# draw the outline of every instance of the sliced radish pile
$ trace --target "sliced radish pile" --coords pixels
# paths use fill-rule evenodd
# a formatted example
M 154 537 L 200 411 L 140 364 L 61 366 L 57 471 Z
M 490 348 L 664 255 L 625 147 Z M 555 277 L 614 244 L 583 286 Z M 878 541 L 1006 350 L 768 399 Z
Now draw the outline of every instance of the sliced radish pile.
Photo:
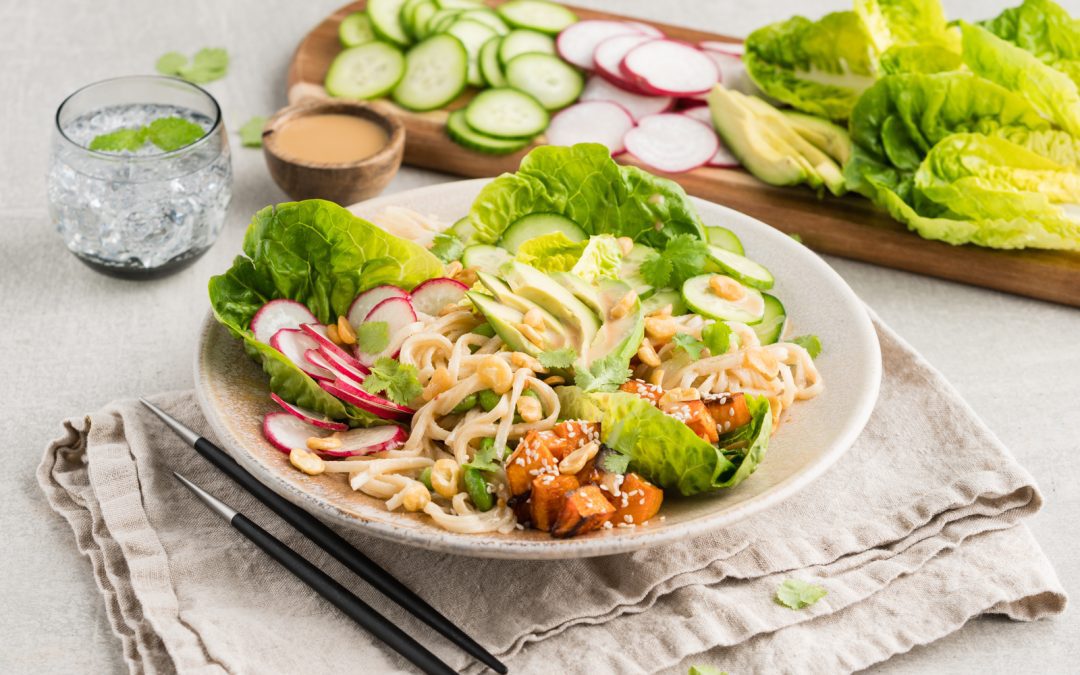
M 411 324 L 417 322 L 417 316 L 410 300 L 406 298 L 392 297 L 382 301 L 371 310 L 365 318 L 363 322 L 384 322 L 388 325 L 389 343 L 385 349 L 376 354 L 358 352 L 357 357 L 358 361 L 365 366 L 371 366 L 379 357 L 396 357 L 402 343 L 407 336 L 405 329 Z
M 698 106 L 682 110 L 681 113 L 682 114 L 711 127 L 713 126 L 710 109 L 706 106 Z
M 375 427 L 353 429 L 336 435 L 342 442 L 342 446 L 333 450 L 319 450 L 320 454 L 332 457 L 364 456 L 395 449 L 403 445 L 408 436 L 404 429 L 395 425 L 388 425 Z
M 644 42 L 630 49 L 620 63 L 621 72 L 639 88 L 652 93 L 663 95 L 686 96 L 708 92 L 719 80 L 720 76 L 716 64 L 701 50 L 690 44 L 668 39 L 658 39 Z
M 315 378 L 333 379 L 333 372 L 312 363 L 305 357 L 305 352 L 318 348 L 318 343 L 301 329 L 283 328 L 274 334 L 270 340 L 270 346 L 280 352 L 307 374 Z
M 406 417 L 413 414 L 414 410 L 405 406 L 400 406 L 387 399 L 371 394 L 356 386 L 344 380 L 338 380 L 332 383 L 324 381 L 319 382 L 320 387 L 337 398 L 386 419 L 394 419 Z
M 331 431 L 344 431 L 348 429 L 348 425 L 328 418 L 320 413 L 296 406 L 286 401 L 274 393 L 270 394 L 271 399 L 283 408 L 288 413 L 312 426 Z
M 616 103 L 608 101 L 585 101 L 566 108 L 553 117 L 546 132 L 547 139 L 551 144 L 568 146 L 584 142 L 596 142 L 607 146 L 612 154 L 618 154 L 624 150 L 623 138 L 634 126 L 634 120 L 629 112 Z
M 347 314 L 347 319 L 353 327 L 357 327 L 379 303 L 387 299 L 395 297 L 408 299 L 409 295 L 406 291 L 391 285 L 381 285 L 358 294 L 351 305 Z
M 307 449 L 307 439 L 311 437 L 326 437 L 330 432 L 312 425 L 293 415 L 288 412 L 276 412 L 265 415 L 263 422 L 263 435 L 277 449 L 287 454 L 296 448 Z
M 305 358 L 311 362 L 327 368 L 333 374 L 333 378 L 326 378 L 335 381 L 343 380 L 358 386 L 363 382 L 369 372 L 366 368 L 361 370 L 342 360 L 335 354 L 319 351 L 310 351 L 305 354 Z
M 697 44 L 702 50 L 717 52 L 741 58 L 745 53 L 745 44 L 740 42 L 703 41 Z
M 658 39 L 647 35 L 633 34 L 613 36 L 601 42 L 594 52 L 594 60 L 596 72 L 603 77 L 618 86 L 635 93 L 644 93 L 636 83 L 625 75 L 621 69 L 622 61 L 629 51 L 643 44 Z
M 268 344 L 271 338 L 281 329 L 296 329 L 305 323 L 318 323 L 317 319 L 306 306 L 299 302 L 285 299 L 277 299 L 266 303 L 256 312 L 251 321 L 250 327 L 257 341 Z
M 612 84 L 602 77 L 592 76 L 588 80 L 580 97 L 579 101 L 609 101 L 617 104 L 626 110 L 635 121 L 649 115 L 665 112 L 672 107 L 675 100 L 669 97 L 635 94 Z
M 706 48 L 703 53 L 710 58 L 716 65 L 720 73 L 720 80 L 726 88 L 750 95 L 761 95 L 760 91 L 750 78 L 746 67 L 740 56 L 725 52 L 721 52 Z
M 556 42 L 557 52 L 564 60 L 586 70 L 594 69 L 593 53 L 600 42 L 618 35 L 642 35 L 641 24 L 636 25 L 626 22 L 602 20 L 588 20 L 575 23 L 560 32 Z
M 708 160 L 707 165 L 722 168 L 735 168 L 740 166 L 739 162 L 724 143 L 718 139 L 718 147 L 716 153 Z M 708 107 L 696 107 L 681 111 L 681 114 L 707 125 L 711 128 L 713 124 L 710 111 Z
M 650 24 L 634 21 L 625 21 L 626 24 L 634 28 L 643 34 L 659 38 L 665 37 L 665 34 L 661 30 Z
M 301 324 L 300 329 L 317 343 L 318 350 L 333 364 L 354 369 L 366 374 L 368 370 L 367 366 L 359 361 L 341 347 L 337 345 L 327 336 L 325 327 L 317 324 Z
M 426 281 L 414 288 L 411 294 L 412 307 L 415 311 L 434 316 L 447 305 L 461 300 L 469 287 L 464 284 L 451 278 L 434 278 Z
M 625 135 L 626 150 L 652 168 L 660 171 L 672 173 L 688 171 L 707 163 L 715 154 L 719 143 L 716 133 L 708 126 L 683 114 L 667 113 L 643 118 L 638 126 Z

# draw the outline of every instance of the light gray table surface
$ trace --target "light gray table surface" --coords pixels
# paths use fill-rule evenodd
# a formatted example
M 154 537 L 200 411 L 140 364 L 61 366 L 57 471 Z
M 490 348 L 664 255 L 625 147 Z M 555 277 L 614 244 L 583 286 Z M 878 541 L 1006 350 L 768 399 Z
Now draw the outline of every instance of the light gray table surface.
M 207 310 L 206 281 L 238 252 L 245 225 L 258 208 L 285 199 L 267 175 L 260 151 L 237 147 L 235 130 L 253 114 L 269 114 L 284 104 L 284 73 L 293 49 L 305 32 L 339 4 L 337 0 L 298 2 L 248 0 L 169 2 L 47 0 L 43 2 L 0 1 L 0 296 L 0 349 L 5 365 L 0 376 L 0 599 L 0 673 L 121 672 L 124 668 L 119 643 L 107 626 L 102 602 L 66 523 L 49 511 L 33 477 L 45 445 L 59 433 L 61 419 L 92 411 L 113 399 L 191 387 L 196 330 Z M 68 254 L 49 221 L 45 200 L 45 175 L 53 113 L 64 96 L 83 84 L 123 74 L 151 72 L 157 56 L 172 49 L 191 53 L 203 46 L 227 46 L 233 60 L 228 77 L 208 86 L 221 103 L 234 145 L 235 192 L 222 238 L 196 265 L 160 281 L 119 281 L 94 273 Z M 1029 523 L 1069 591 L 1080 591 L 1080 311 L 843 260 L 828 259 L 860 296 L 946 375 L 1036 478 L 1046 498 L 1045 510 Z M 1058 619 L 1029 624 L 979 618 L 954 635 L 878 666 L 880 672 L 988 673 L 1074 672 L 1080 657 L 1080 614 L 1072 610 Z M 814 15 L 850 6 L 842 0 L 824 2 L 705 0 L 579 0 L 579 4 L 736 35 L 798 12 Z M 985 18 L 1013 1 L 945 0 L 949 17 Z M 406 167 L 388 189 L 398 191 L 455 178 Z M 1065 5 L 1080 17 L 1080 2 Z

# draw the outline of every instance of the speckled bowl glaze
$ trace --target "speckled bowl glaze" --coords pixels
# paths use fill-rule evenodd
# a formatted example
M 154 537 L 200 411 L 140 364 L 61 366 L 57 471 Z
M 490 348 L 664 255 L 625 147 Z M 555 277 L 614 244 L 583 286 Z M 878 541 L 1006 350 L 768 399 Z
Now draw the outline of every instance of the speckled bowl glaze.
M 712 203 L 694 199 L 705 224 L 724 225 L 738 234 L 751 257 L 767 266 L 777 277 L 774 293 L 785 302 L 794 334 L 816 332 L 825 348 L 817 361 L 826 389 L 815 399 L 797 404 L 789 411 L 756 472 L 736 488 L 694 498 L 667 497 L 659 517 L 643 527 L 604 530 L 560 541 L 543 532 L 527 530 L 505 534 L 460 535 L 440 529 L 421 515 L 387 511 L 383 502 L 352 491 L 341 475 L 307 476 L 291 467 L 287 458 L 263 439 L 260 428 L 263 414 L 277 408 L 268 397 L 267 378 L 232 336 L 209 315 L 203 327 L 194 370 L 199 403 L 219 443 L 251 473 L 282 496 L 333 524 L 411 546 L 461 555 L 517 559 L 555 559 L 610 555 L 683 540 L 725 527 L 771 506 L 807 487 L 849 449 L 871 415 L 878 393 L 881 368 L 879 344 L 866 311 L 852 290 L 821 258 L 786 235 L 746 215 Z M 368 217 L 389 205 L 405 206 L 451 223 L 465 213 L 486 179 L 445 184 L 382 197 L 351 207 L 358 215 Z

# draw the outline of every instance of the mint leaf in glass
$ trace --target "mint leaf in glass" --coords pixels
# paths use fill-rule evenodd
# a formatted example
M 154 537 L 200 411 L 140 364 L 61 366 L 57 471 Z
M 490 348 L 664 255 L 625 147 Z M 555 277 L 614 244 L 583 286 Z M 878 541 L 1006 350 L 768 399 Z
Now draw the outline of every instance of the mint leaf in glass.
M 110 152 L 137 151 L 146 141 L 146 130 L 144 126 L 136 128 L 122 128 L 112 132 L 99 135 L 92 139 L 88 148 L 93 151 Z
M 168 117 L 155 120 L 148 125 L 145 129 L 147 139 L 160 149 L 166 152 L 177 150 L 193 143 L 203 137 L 205 131 L 201 126 L 193 122 L 177 117 Z

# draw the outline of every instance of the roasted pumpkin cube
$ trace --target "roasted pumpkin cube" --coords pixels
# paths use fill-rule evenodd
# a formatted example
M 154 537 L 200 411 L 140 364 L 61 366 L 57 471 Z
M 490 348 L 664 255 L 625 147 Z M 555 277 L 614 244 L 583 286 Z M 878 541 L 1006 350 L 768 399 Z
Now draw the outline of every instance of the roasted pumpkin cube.
M 688 401 L 673 401 L 660 407 L 664 412 L 682 421 L 698 436 L 709 443 L 716 443 L 719 437 L 716 422 L 703 401 L 699 400 L 692 400 Z
M 565 439 L 570 442 L 571 447 L 577 447 L 591 440 L 599 441 L 600 437 L 600 423 L 581 420 L 567 420 L 556 425 L 552 430 L 559 438 Z
M 640 524 L 652 519 L 658 512 L 663 500 L 663 491 L 637 474 L 632 472 L 626 474 L 619 488 L 619 494 L 611 496 L 610 499 L 616 510 L 612 517 L 613 523 Z
M 544 474 L 533 479 L 530 498 L 530 516 L 533 527 L 542 530 L 549 530 L 562 509 L 563 503 L 568 493 L 579 487 L 579 482 L 574 476 Z
M 628 393 L 634 394 L 649 401 L 654 405 L 658 405 L 659 399 L 663 394 L 663 390 L 660 386 L 651 384 L 639 379 L 631 379 L 620 385 L 620 391 Z
M 552 536 L 560 538 L 571 537 L 598 529 L 612 519 L 615 509 L 595 485 L 586 485 L 568 493 L 563 502 L 562 507 L 551 529 Z
M 511 494 L 515 496 L 527 494 L 531 488 L 531 484 L 534 477 L 544 474 L 558 474 L 558 466 L 559 460 L 549 449 L 550 444 L 546 443 L 538 435 L 546 432 L 530 431 L 505 462 L 505 470 Z M 554 434 L 550 434 L 550 438 L 556 438 Z
M 750 423 L 752 418 L 746 402 L 745 395 L 741 393 L 719 394 L 706 397 L 705 402 L 706 406 L 714 420 L 719 427 L 721 433 L 726 433 Z

